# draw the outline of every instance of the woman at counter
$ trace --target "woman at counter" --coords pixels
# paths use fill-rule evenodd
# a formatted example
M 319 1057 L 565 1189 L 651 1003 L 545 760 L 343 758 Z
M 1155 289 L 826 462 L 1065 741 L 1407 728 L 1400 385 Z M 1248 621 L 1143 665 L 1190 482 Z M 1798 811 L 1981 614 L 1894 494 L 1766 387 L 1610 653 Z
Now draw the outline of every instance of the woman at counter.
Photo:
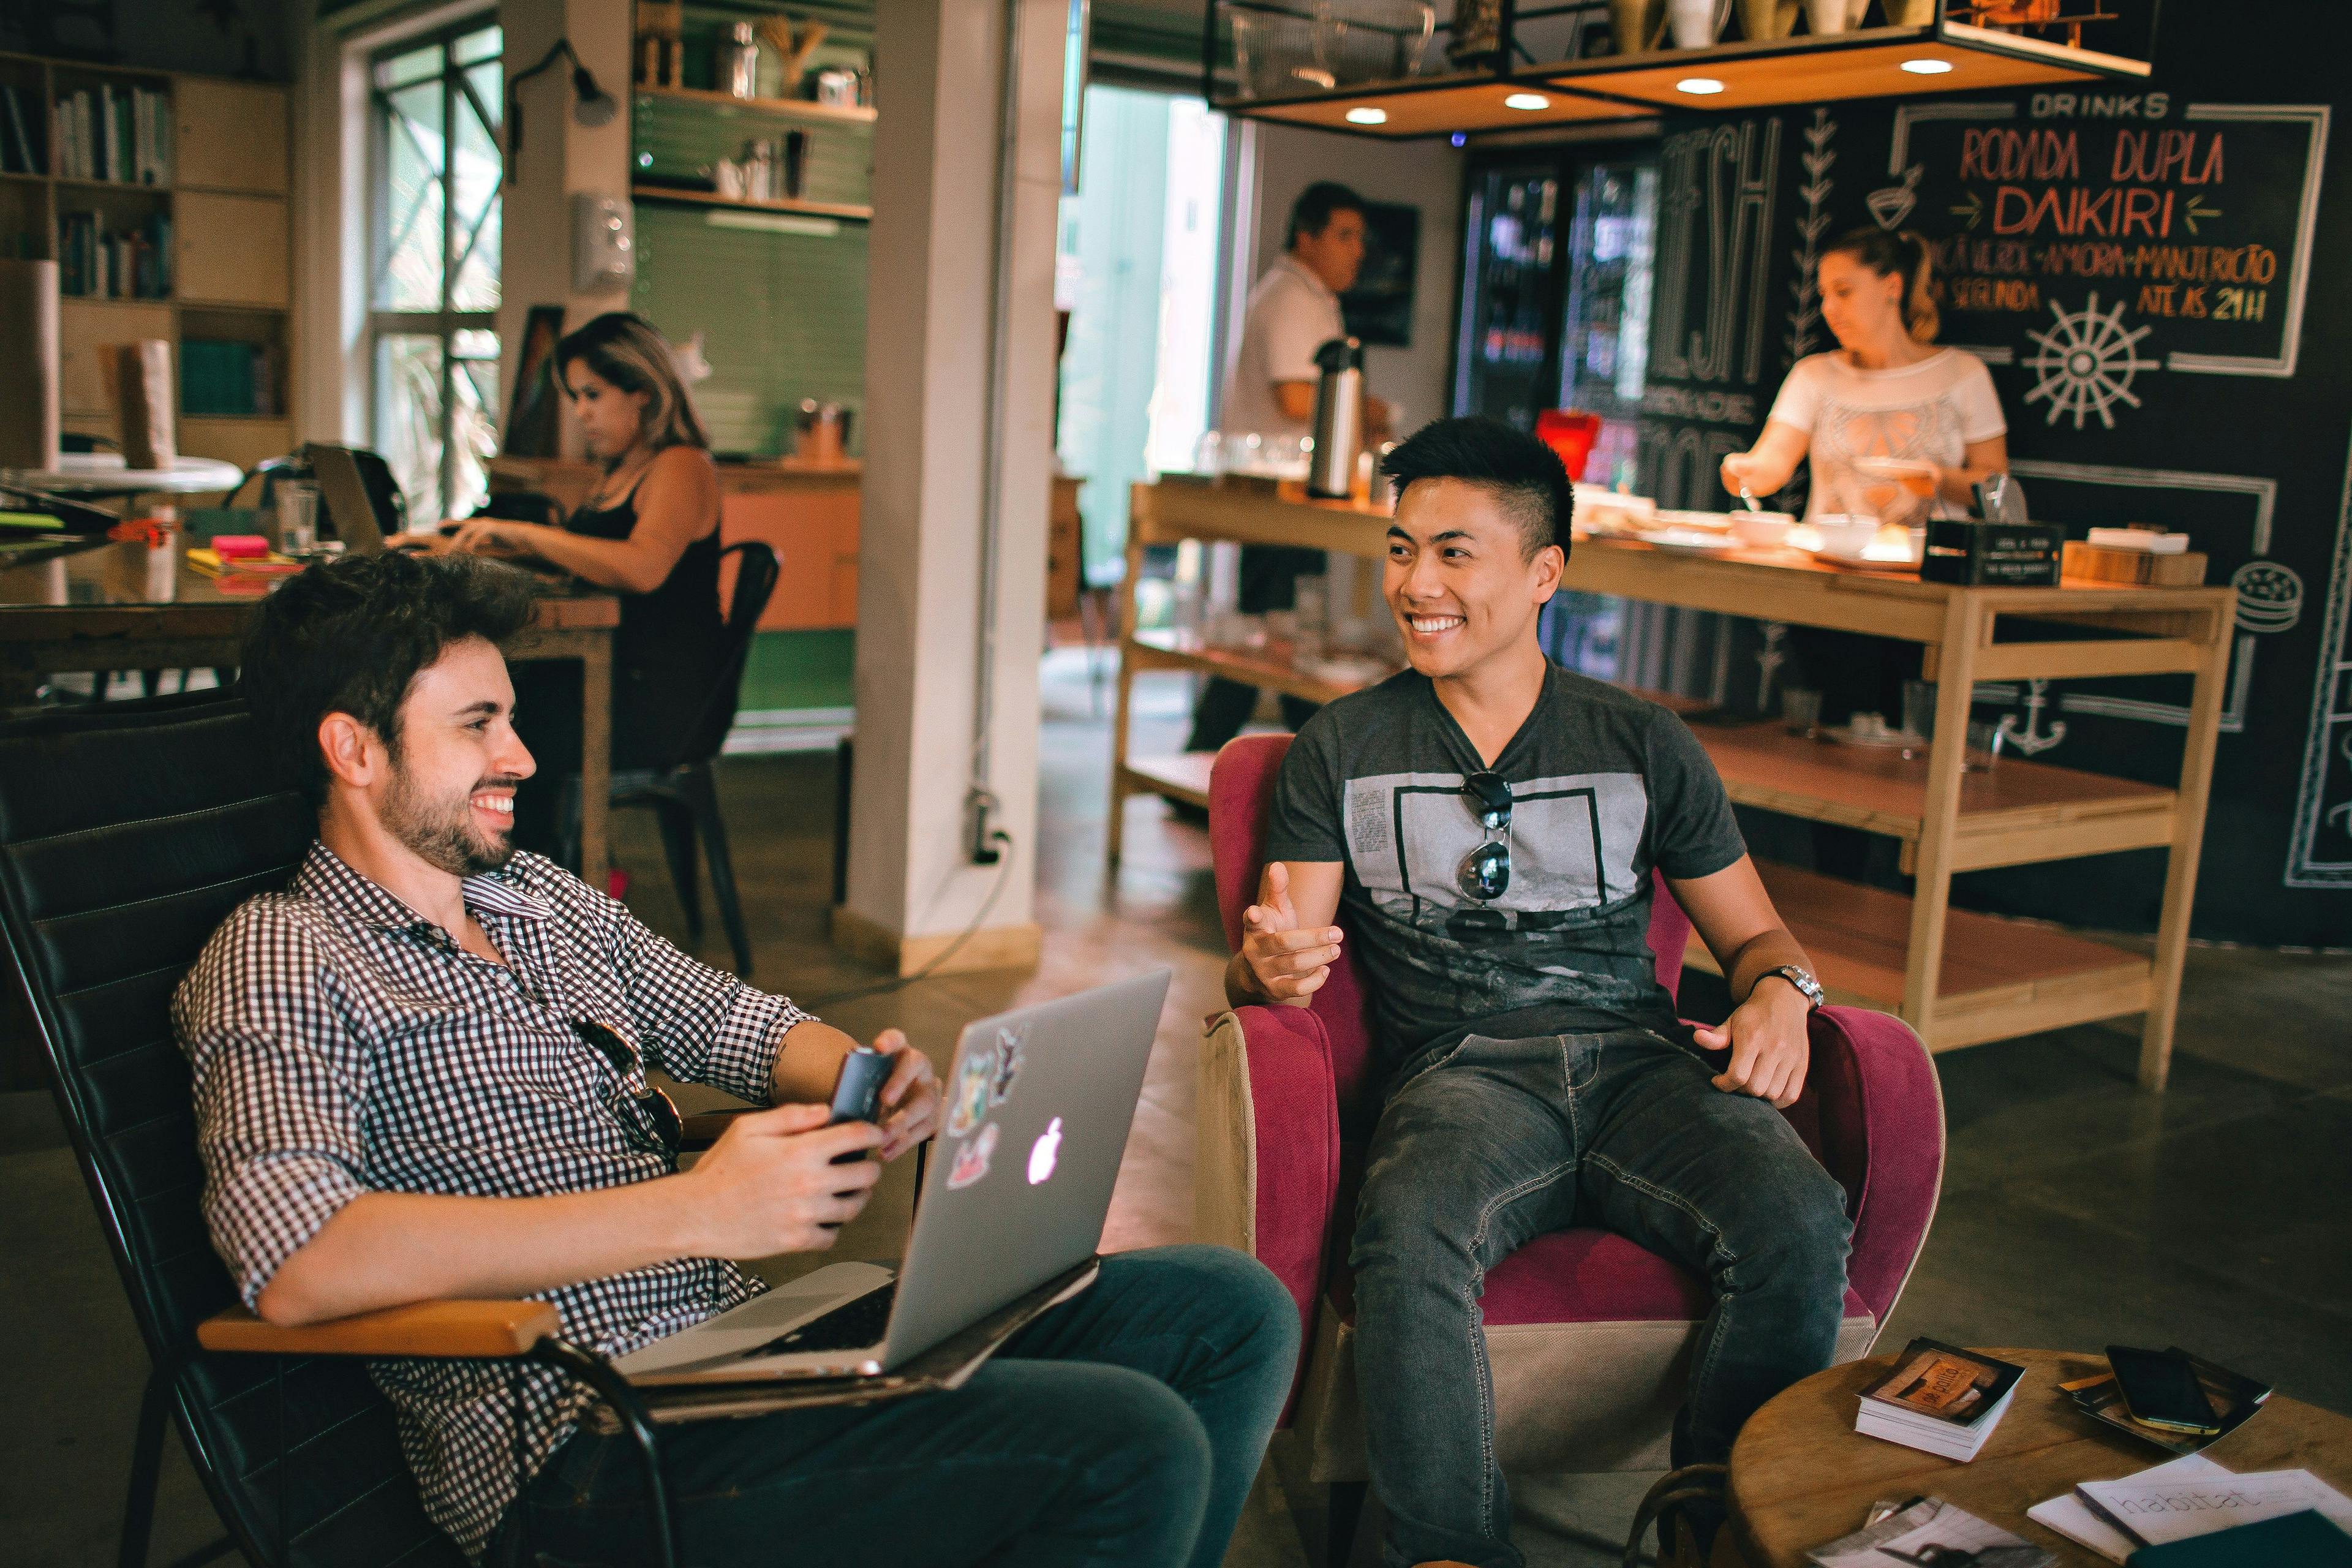
M 1865 227 L 1835 240 L 1817 264 L 1822 315 L 1841 346 L 1837 351 L 1809 355 L 1794 365 L 1773 405 L 1761 437 L 1750 450 L 1724 458 L 1720 472 L 1726 490 L 1764 497 L 1787 486 L 1801 461 L 1811 460 L 1807 521 L 1832 513 L 1868 513 L 1899 525 L 1968 513 L 1974 485 L 2007 468 L 2006 424 L 1985 364 L 1962 350 L 1934 345 L 1939 317 L 1931 294 L 1931 255 L 1920 236 Z
M 664 339 L 636 315 L 613 311 L 562 338 L 554 355 L 555 373 L 604 477 L 561 527 L 481 516 L 458 523 L 446 547 L 491 554 L 534 556 L 623 596 L 614 647 L 611 762 L 614 771 L 663 767 L 679 761 L 726 656 L 719 598 L 720 489 L 707 436 Z M 547 785 L 518 798 L 517 839 L 530 847 L 547 848 L 557 835 L 555 783 L 580 768 L 578 667 L 556 662 L 514 666 L 520 727 Z

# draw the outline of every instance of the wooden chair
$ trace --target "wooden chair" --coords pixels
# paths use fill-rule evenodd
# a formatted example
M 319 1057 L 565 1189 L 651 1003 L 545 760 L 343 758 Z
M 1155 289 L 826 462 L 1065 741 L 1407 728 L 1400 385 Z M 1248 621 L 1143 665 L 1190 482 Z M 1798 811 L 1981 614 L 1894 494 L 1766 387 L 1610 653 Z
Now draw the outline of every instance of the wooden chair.
M 654 1432 L 626 1385 L 604 1361 L 563 1342 L 553 1309 L 530 1300 L 426 1302 L 299 1329 L 274 1328 L 243 1309 L 206 1233 L 188 1066 L 173 1037 L 167 1007 L 179 981 L 215 927 L 247 895 L 282 884 L 307 850 L 316 826 L 310 805 L 266 773 L 261 741 L 241 700 L 212 691 L 0 721 L 0 927 L 31 1007 L 50 1081 L 152 1364 L 137 1424 L 119 1562 L 125 1568 L 145 1563 L 165 1426 L 175 1425 L 233 1547 L 264 1568 L 467 1568 L 464 1555 L 425 1516 L 397 1442 L 392 1408 L 366 1375 L 362 1357 L 415 1356 L 541 1362 L 588 1382 L 623 1419 L 653 1478 L 654 1561 L 671 1568 L 675 1551 Z

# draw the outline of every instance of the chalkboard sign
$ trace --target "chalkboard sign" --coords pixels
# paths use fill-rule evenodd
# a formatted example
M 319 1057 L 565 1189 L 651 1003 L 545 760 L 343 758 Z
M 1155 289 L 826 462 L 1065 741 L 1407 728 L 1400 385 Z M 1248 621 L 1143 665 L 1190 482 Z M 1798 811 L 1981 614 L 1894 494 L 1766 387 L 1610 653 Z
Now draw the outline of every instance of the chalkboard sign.
M 2333 67 L 2283 47 L 2278 29 L 2252 16 L 2221 35 L 2186 33 L 2146 85 L 1820 108 L 1669 123 L 1661 142 L 1652 360 L 1640 427 L 1641 483 L 1666 505 L 1722 506 L 1717 464 L 1759 435 L 1781 381 L 1799 358 L 1837 347 L 1821 319 L 1813 275 L 1822 247 L 1849 228 L 1872 225 L 1924 235 L 1937 259 L 1941 339 L 1986 361 L 2005 409 L 2011 461 L 2035 515 L 2070 527 L 2139 521 L 2182 530 L 2241 595 L 2196 921 L 2199 931 L 2252 941 L 2343 942 L 2352 931 L 2352 312 L 2312 285 L 2352 260 L 2352 178 L 2327 160 Z M 2173 783 L 2187 715 L 2186 679 L 1990 683 L 1978 690 L 1979 718 L 2000 721 L 2016 749 L 2050 762 Z M 2163 858 L 2144 853 L 1970 875 L 1967 898 L 2063 921 L 2153 921 Z M 1717 645 L 1717 669 L 1804 657 L 1803 640 L 1766 626 Z M 1802 474 L 1776 505 L 1802 508 Z
M 2165 91 L 2036 93 L 2025 99 L 1943 102 L 1895 111 L 1885 184 L 1866 197 L 1874 220 L 1930 236 L 1943 282 L 1946 342 L 1978 346 L 1998 363 L 2013 354 L 2033 375 L 2016 419 L 2106 424 L 2147 397 L 2142 376 L 2168 373 L 2293 376 L 2306 296 L 2329 111 L 2326 106 L 2183 102 Z

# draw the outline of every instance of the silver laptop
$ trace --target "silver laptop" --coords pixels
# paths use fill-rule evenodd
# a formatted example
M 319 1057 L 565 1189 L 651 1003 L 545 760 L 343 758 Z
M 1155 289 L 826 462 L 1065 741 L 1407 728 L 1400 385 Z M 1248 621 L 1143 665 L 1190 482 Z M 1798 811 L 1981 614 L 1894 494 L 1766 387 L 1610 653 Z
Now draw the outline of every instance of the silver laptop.
M 305 451 L 336 535 L 343 543 L 347 555 L 372 555 L 380 553 L 385 549 L 387 520 L 379 517 L 350 447 L 313 443 Z
M 898 1273 L 872 1264 L 835 1264 L 616 1360 L 617 1369 L 634 1380 L 695 1382 L 704 1378 L 869 1376 L 887 1373 L 1082 1263 L 1097 1250 L 1171 974 L 1162 970 L 967 1026 L 944 1087 L 944 1126 L 930 1152 L 908 1252 Z

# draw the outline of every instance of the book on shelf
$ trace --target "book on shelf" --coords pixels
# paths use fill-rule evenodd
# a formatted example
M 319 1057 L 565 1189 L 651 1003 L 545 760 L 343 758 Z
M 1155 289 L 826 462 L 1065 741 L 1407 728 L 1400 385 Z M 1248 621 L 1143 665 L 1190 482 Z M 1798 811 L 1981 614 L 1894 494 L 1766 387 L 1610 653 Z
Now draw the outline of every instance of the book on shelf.
M 0 173 L 39 174 L 46 170 L 46 158 L 32 138 L 31 127 L 39 121 L 26 91 L 15 84 L 0 84 Z
M 152 212 L 128 229 L 110 224 L 105 213 L 93 212 L 61 212 L 58 221 L 59 293 L 69 298 L 163 300 L 171 293 L 171 220 L 167 215 Z
M 1898 1359 L 1894 1371 L 1862 1394 L 1854 1426 L 1857 1432 L 1963 1461 L 1975 1458 L 2005 1415 L 2024 1370 L 2020 1366 L 1929 1339 L 1914 1339 Z
M 172 111 L 169 95 L 146 89 L 100 84 L 97 88 L 77 89 L 58 99 L 52 112 L 53 173 L 61 178 L 152 186 L 169 185 L 172 173 Z
M 275 416 L 281 413 L 277 390 L 279 380 L 279 353 L 275 344 L 186 338 L 180 346 L 181 411 L 184 416 Z

